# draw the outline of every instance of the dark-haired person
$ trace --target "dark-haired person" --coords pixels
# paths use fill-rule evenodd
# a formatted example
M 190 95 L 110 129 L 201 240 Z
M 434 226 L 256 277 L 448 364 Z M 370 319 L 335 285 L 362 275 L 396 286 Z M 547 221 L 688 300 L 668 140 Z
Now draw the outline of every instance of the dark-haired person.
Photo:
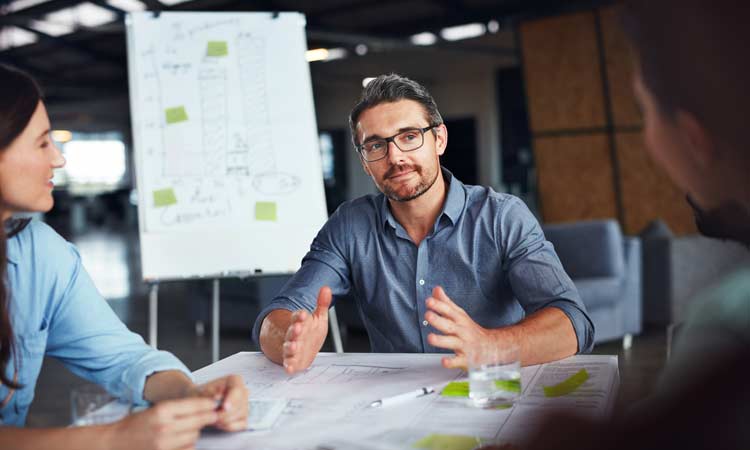
M 750 2 L 742 0 L 629 0 L 622 5 L 623 26 L 635 53 L 634 90 L 643 113 L 645 143 L 652 157 L 688 195 L 689 203 L 694 209 L 699 230 L 707 236 L 736 241 L 750 247 L 750 134 L 746 123 L 750 113 L 749 60 L 747 46 L 750 41 Z M 626 418 L 610 424 L 592 423 L 568 417 L 549 418 L 527 450 L 571 449 L 699 449 L 714 450 L 750 448 L 750 389 L 747 382 L 750 371 L 750 268 L 738 268 L 717 285 L 708 287 L 693 300 L 690 312 L 680 330 L 669 361 L 652 395 L 634 408 Z
M 99 294 L 82 265 L 76 249 L 43 223 L 36 221 L 14 221 L 0 258 L 6 283 L 0 286 L 0 448 L 27 449 L 191 449 L 204 426 L 212 425 L 225 430 L 244 430 L 248 413 L 247 391 L 240 376 L 230 376 L 199 386 L 194 384 L 187 368 L 170 353 L 155 350 L 145 344 L 141 337 L 129 331 Z M 38 87 L 28 75 L 0 64 L 0 217 L 5 224 L 13 213 L 24 211 L 48 211 L 53 205 L 51 178 L 55 169 L 62 167 L 65 161 L 50 137 L 50 124 Z M 112 393 L 140 404 L 155 403 L 154 407 L 109 425 L 69 428 L 23 429 L 44 355 L 56 357 L 75 373 L 104 387 Z M 215 402 L 219 397 L 225 399 L 218 411 Z
M 333 296 L 352 292 L 359 303 L 373 352 L 454 352 L 441 361 L 446 368 L 466 367 L 465 350 L 490 341 L 499 348 L 513 343 L 520 347 L 522 364 L 536 364 L 591 350 L 595 331 L 577 291 L 533 215 L 518 198 L 483 187 L 464 185 L 440 164 L 440 156 L 446 151 L 448 131 L 432 97 L 422 85 L 393 73 L 370 81 L 350 116 L 350 129 L 364 169 L 382 194 L 362 197 L 341 205 L 317 235 L 298 272 L 256 320 L 253 332 L 264 353 L 291 373 L 308 368 L 319 351 L 327 334 L 327 311 Z

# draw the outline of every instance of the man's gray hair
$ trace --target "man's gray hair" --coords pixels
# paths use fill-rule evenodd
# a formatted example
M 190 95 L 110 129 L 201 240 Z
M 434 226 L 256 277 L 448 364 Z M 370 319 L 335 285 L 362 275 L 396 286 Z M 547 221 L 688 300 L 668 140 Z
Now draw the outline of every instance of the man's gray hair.
M 366 110 L 383 103 L 396 102 L 402 100 L 412 100 L 421 104 L 425 112 L 425 117 L 432 127 L 443 124 L 443 120 L 438 110 L 436 103 L 425 87 L 410 79 L 397 74 L 392 74 L 381 75 L 369 82 L 363 90 L 361 98 L 351 111 L 349 118 L 349 124 L 354 145 L 358 146 L 356 128 L 360 115 Z

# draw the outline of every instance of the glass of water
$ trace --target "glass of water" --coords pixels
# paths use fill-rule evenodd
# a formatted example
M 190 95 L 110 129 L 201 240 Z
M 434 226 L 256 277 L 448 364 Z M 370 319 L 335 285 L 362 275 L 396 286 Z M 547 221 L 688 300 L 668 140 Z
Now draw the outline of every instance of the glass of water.
M 467 354 L 467 359 L 469 382 L 469 396 L 471 405 L 482 408 L 501 408 L 511 406 L 521 397 L 521 372 L 520 351 L 518 346 L 509 344 L 501 346 L 485 343 L 476 348 L 470 350 Z
M 130 412 L 132 404 L 129 400 L 120 399 L 112 395 L 101 387 L 97 385 L 89 384 L 73 388 L 71 395 L 71 404 L 72 426 L 79 426 L 105 424 L 115 422 L 127 416 Z

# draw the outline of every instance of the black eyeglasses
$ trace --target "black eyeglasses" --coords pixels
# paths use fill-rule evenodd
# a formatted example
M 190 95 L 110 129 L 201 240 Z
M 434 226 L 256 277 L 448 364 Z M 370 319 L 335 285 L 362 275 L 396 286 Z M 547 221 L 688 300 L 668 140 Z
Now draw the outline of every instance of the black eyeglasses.
M 391 142 L 403 152 L 408 152 L 416 150 L 422 147 L 424 143 L 424 133 L 429 130 L 435 128 L 435 126 L 427 126 L 429 127 L 419 128 L 407 129 L 389 137 L 370 140 L 356 146 L 356 149 L 365 161 L 370 162 L 377 161 L 386 157 L 388 153 L 388 143 Z

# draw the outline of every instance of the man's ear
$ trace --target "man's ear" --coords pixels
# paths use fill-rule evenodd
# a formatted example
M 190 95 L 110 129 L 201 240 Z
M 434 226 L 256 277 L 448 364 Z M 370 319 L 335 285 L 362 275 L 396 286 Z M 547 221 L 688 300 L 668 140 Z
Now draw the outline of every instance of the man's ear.
M 675 122 L 679 132 L 684 138 L 684 142 L 687 151 L 696 164 L 703 168 L 712 165 L 719 157 L 719 150 L 707 129 L 703 126 L 693 114 L 685 111 L 679 110 L 676 114 L 676 118 Z
M 371 173 L 368 166 L 367 167 L 367 163 L 361 155 L 360 154 L 359 158 L 362 165 L 364 171 L 368 176 L 372 177 Z
M 443 123 L 437 127 L 435 127 L 436 133 L 436 151 L 438 155 L 443 155 L 447 147 L 448 137 L 448 133 L 447 128 Z

